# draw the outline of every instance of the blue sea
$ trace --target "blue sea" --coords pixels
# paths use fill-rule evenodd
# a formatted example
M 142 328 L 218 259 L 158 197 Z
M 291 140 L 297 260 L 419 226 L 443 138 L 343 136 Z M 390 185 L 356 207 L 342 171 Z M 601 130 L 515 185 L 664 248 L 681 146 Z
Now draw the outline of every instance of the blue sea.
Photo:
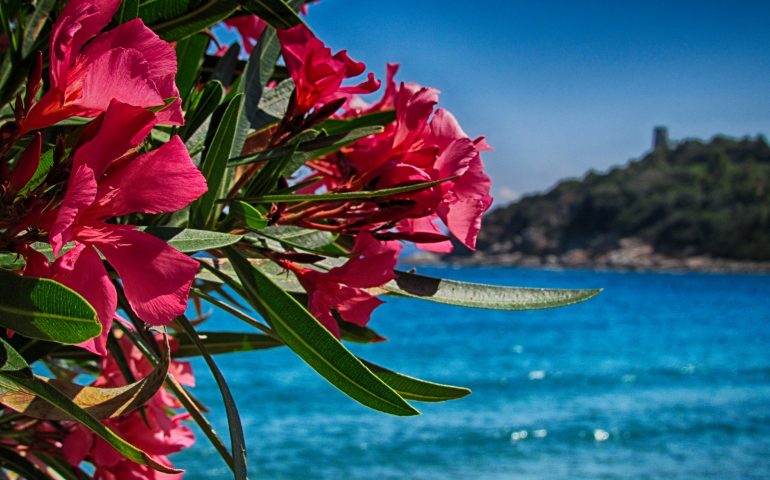
M 511 312 L 477 310 L 393 297 L 377 310 L 370 325 L 391 340 L 382 344 L 350 346 L 356 353 L 379 364 L 420 378 L 472 388 L 473 395 L 443 404 L 416 404 L 423 415 L 399 419 L 366 409 L 335 390 L 287 349 L 217 356 L 241 411 L 246 434 L 251 478 L 272 479 L 687 479 L 770 479 L 770 276 L 752 275 L 632 273 L 494 268 L 418 268 L 419 273 L 475 282 L 525 286 L 605 289 L 601 295 L 582 304 L 552 310 Z M 173 457 L 175 464 L 187 470 L 186 479 L 227 478 L 228 470 L 200 432 L 196 446 Z M 193 391 L 211 410 L 211 417 L 222 436 L 227 432 L 222 401 L 205 363 L 195 360 L 198 385 Z M 209 330 L 249 330 L 234 320 L 216 313 L 205 328 Z

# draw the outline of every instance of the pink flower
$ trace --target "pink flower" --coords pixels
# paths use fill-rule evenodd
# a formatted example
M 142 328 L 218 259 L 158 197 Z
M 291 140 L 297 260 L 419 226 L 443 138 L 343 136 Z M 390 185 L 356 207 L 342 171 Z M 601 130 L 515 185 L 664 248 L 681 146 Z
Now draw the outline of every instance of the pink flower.
M 157 121 L 153 113 L 140 108 L 113 101 L 105 113 L 88 125 L 74 154 L 72 169 L 65 195 L 58 209 L 49 213 L 41 222 L 48 228 L 50 242 L 56 256 L 68 242 L 74 242 L 74 247 L 62 255 L 51 265 L 46 267 L 44 259 L 29 254 L 26 275 L 49 276 L 81 293 L 95 308 L 103 327 L 102 335 L 85 343 L 83 347 L 100 354 L 106 353 L 105 344 L 116 308 L 116 292 L 98 254 L 97 249 L 119 274 L 129 305 L 141 319 L 152 325 L 166 324 L 185 311 L 189 290 L 198 268 L 197 262 L 171 247 L 165 242 L 132 226 L 107 223 L 110 218 L 131 213 L 156 213 L 173 212 L 187 205 L 206 191 L 206 181 L 192 162 L 182 141 L 176 136 L 156 150 L 134 157 L 134 153 Z
M 289 29 L 278 31 L 278 37 L 281 43 L 285 64 L 295 84 L 296 94 L 295 110 L 291 114 L 300 115 L 336 100 L 360 93 L 371 93 L 379 88 L 380 82 L 375 79 L 373 74 L 369 73 L 366 80 L 354 86 L 341 86 L 344 80 L 361 74 L 366 70 L 365 64 L 351 60 L 344 49 L 332 56 L 331 50 L 315 37 L 305 25 L 298 25 Z
M 21 126 L 23 132 L 46 127 L 73 116 L 93 117 L 106 110 L 113 99 L 132 105 L 146 108 L 163 106 L 168 99 L 175 99 L 171 104 L 157 114 L 160 124 L 182 125 L 184 120 L 175 79 L 177 64 L 173 46 L 161 39 L 138 19 L 132 20 L 104 33 L 98 34 L 110 21 L 120 5 L 120 0 L 70 0 L 55 22 L 51 36 L 50 80 L 51 88 L 31 110 Z
M 489 194 L 491 183 L 484 171 L 480 153 L 490 149 L 482 136 L 472 141 L 451 114 L 443 109 L 436 109 L 439 92 L 432 88 L 402 83 L 397 88 L 394 78 L 397 65 L 388 65 L 387 85 L 383 98 L 375 105 L 368 105 L 356 97 L 346 104 L 348 117 L 385 110 L 396 110 L 396 120 L 385 128 L 384 132 L 363 139 L 344 149 L 342 154 L 311 162 L 310 167 L 323 178 L 323 185 L 329 190 L 345 189 L 350 185 L 366 185 L 368 189 L 381 189 L 422 182 L 451 179 L 428 189 L 402 195 L 396 198 L 404 202 L 400 209 L 388 208 L 366 217 L 369 224 L 355 226 L 381 234 L 395 227 L 399 235 L 391 238 L 414 239 L 419 248 L 439 252 L 450 252 L 453 246 L 448 238 L 441 242 L 442 228 L 438 222 L 442 222 L 448 231 L 468 248 L 474 249 L 483 213 L 491 206 L 492 198 Z M 322 184 L 317 184 L 305 190 L 310 190 Z M 347 177 L 340 172 L 349 172 Z
M 325 272 L 299 267 L 293 264 L 284 264 L 296 274 L 298 279 L 309 295 L 309 310 L 329 331 L 339 338 L 340 330 L 331 310 L 335 310 L 344 321 L 363 326 L 367 324 L 374 309 L 383 302 L 364 289 L 381 286 L 395 278 L 394 270 L 401 247 L 398 242 L 381 242 L 366 233 L 361 233 L 357 238 L 352 252 L 353 256 L 343 265 Z
M 250 55 L 254 47 L 267 26 L 266 22 L 255 15 L 243 15 L 225 20 L 224 23 L 227 27 L 236 29 L 241 37 L 244 50 L 247 55 Z

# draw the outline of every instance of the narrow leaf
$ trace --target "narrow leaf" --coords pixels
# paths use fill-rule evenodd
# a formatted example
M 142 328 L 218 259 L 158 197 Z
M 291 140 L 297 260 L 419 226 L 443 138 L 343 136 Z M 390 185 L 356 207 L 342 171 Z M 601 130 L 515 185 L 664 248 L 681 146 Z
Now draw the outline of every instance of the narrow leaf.
M 226 332 L 197 332 L 199 339 L 205 346 L 210 355 L 268 349 L 278 347 L 283 345 L 283 343 L 270 336 L 262 334 Z M 195 357 L 203 355 L 194 342 L 187 336 L 180 335 L 176 337 L 179 341 L 179 346 L 172 356 L 175 358 Z
M 238 94 L 230 102 L 226 108 L 220 123 L 206 152 L 202 163 L 201 170 L 207 182 L 208 191 L 192 204 L 190 223 L 191 227 L 213 226 L 218 218 L 221 207 L 215 207 L 215 201 L 221 196 L 228 160 L 233 154 L 234 136 L 243 103 L 243 94 Z
M 440 384 L 426 381 L 405 375 L 385 368 L 362 359 L 361 361 L 374 373 L 404 398 L 417 401 L 428 402 L 440 402 L 457 399 L 466 396 L 472 392 L 466 388 Z
M 316 127 L 325 131 L 328 135 L 343 134 L 362 127 L 379 126 L 383 127 L 393 122 L 396 118 L 396 114 L 395 110 L 387 110 L 363 115 L 349 119 L 328 119 Z
M 165 473 L 179 473 L 179 471 L 165 466 L 157 462 L 144 452 L 125 441 L 97 419 L 77 405 L 64 394 L 52 385 L 37 378 L 22 372 L 12 372 L 0 371 L 0 382 L 5 389 L 22 390 L 42 399 L 63 412 L 71 419 L 81 423 L 107 442 L 121 455 L 127 459 Z
M 140 0 L 123 0 L 117 13 L 116 16 L 117 23 L 120 24 L 125 23 L 138 17 L 139 13 L 139 8 Z
M 404 272 L 397 272 L 397 277 L 382 288 L 390 293 L 442 303 L 462 306 L 500 310 L 530 310 L 566 306 L 587 300 L 599 294 L 602 289 L 585 289 L 581 290 L 553 289 L 496 286 L 442 279 Z
M 416 183 L 404 186 L 368 191 L 360 191 L 324 194 L 309 194 L 267 195 L 251 198 L 240 198 L 243 200 L 255 203 L 293 203 L 307 201 L 338 202 L 340 201 L 359 200 L 369 199 L 395 195 L 422 190 L 429 188 L 444 182 L 452 180 L 457 177 L 448 177 L 448 178 L 427 182 Z
M 29 368 L 27 361 L 7 342 L 4 339 L 0 338 L 0 371 L 17 371 Z
M 161 387 L 166 377 L 169 364 L 169 354 L 167 344 L 161 361 L 151 374 L 140 380 L 121 387 L 105 388 L 79 385 L 71 382 L 36 375 L 35 379 L 56 389 L 75 405 L 97 419 L 112 418 L 129 412 L 145 404 Z M 50 420 L 70 420 L 71 415 L 31 392 L 22 389 L 0 391 L 0 403 L 29 417 Z M 19 354 L 4 341 L 1 346 L 10 357 Z
M 236 272 L 247 295 L 247 300 L 261 313 L 284 342 L 308 364 L 337 388 L 359 402 L 371 408 L 395 415 L 415 415 L 419 413 L 394 391 L 378 378 L 353 355 L 295 299 L 249 263 L 239 252 L 231 247 L 226 247 L 225 252 Z
M 285 0 L 242 0 L 242 4 L 245 9 L 251 13 L 255 14 L 275 28 L 285 29 L 303 23 L 303 21 L 291 6 Z
M 153 226 L 143 228 L 144 231 L 165 241 L 171 246 L 182 252 L 188 253 L 202 251 L 222 247 L 236 243 L 241 240 L 243 236 L 220 232 L 185 228 L 165 227 L 159 227 Z
M 206 0 L 202 2 L 196 2 L 195 6 L 181 14 L 177 13 L 166 16 L 163 21 L 149 24 L 153 31 L 166 41 L 177 41 L 206 29 L 230 16 L 237 8 L 238 2 L 234 0 Z M 152 7 L 142 5 L 140 9 L 140 16 L 144 18 L 143 11 Z M 166 3 L 180 2 L 178 0 L 166 0 Z
M 180 132 L 180 137 L 187 143 L 203 124 L 204 124 L 220 105 L 225 95 L 225 90 L 222 84 L 216 81 L 211 81 L 206 83 L 200 93 L 192 93 L 196 96 L 188 108 L 185 115 L 186 119 L 186 123 Z M 188 148 L 195 146 L 187 144 Z M 201 135 L 204 139 L 206 135 Z
M 35 50 L 36 42 L 41 39 L 41 34 L 55 4 L 57 0 L 37 0 L 34 12 L 28 18 L 24 29 L 23 30 L 22 49 L 21 53 L 23 59 Z
M 204 415 L 200 404 L 172 375 L 168 375 L 166 381 L 166 387 L 170 389 L 174 394 L 215 448 L 228 467 L 233 471 L 234 465 L 232 457 L 219 436 L 218 436 L 213 427 Z M 154 352 L 139 338 L 137 334 L 126 327 L 121 322 L 117 322 L 118 327 L 130 338 L 134 344 L 141 352 L 151 365 L 157 366 L 160 360 Z M 127 312 L 131 317 L 133 312 Z
M 53 149 L 51 149 L 42 153 L 36 171 L 24 187 L 20 190 L 19 195 L 23 196 L 41 185 L 47 176 L 53 166 Z
M 5 270 L 0 270 L 0 325 L 27 337 L 69 344 L 81 343 L 100 334 L 102 328 L 92 307 L 75 291 L 52 280 L 27 277 L 23 277 Z
M 226 87 L 231 85 L 234 77 L 236 67 L 238 63 L 240 52 L 240 45 L 237 43 L 233 43 L 221 57 L 219 57 L 212 73 L 210 80 L 221 82 Z
M 240 84 L 246 96 L 244 112 L 252 129 L 257 123 L 257 110 L 265 88 L 273 74 L 275 66 L 281 52 L 280 44 L 275 29 L 268 25 L 263 32 L 248 61 L 244 81 Z
M 251 127 L 258 130 L 278 121 L 286 114 L 289 101 L 295 87 L 293 80 L 290 77 L 278 83 L 274 88 L 264 90 L 258 104 L 255 115 L 251 119 Z
M 225 405 L 226 414 L 230 433 L 232 453 L 234 461 L 234 473 L 236 480 L 247 480 L 247 474 L 246 450 L 243 429 L 239 414 L 231 393 L 224 377 L 197 333 L 194 328 L 186 318 L 183 316 L 176 319 L 197 349 L 200 351 L 211 371 L 217 383 Z
M 176 48 L 176 54 L 178 61 L 178 66 L 176 76 L 176 83 L 179 91 L 183 98 L 187 100 L 188 94 L 199 79 L 199 74 L 204 54 L 209 43 L 209 38 L 204 35 L 198 34 L 187 38 L 177 43 Z
M 260 230 L 266 228 L 268 224 L 268 219 L 265 213 L 261 211 L 249 204 L 244 202 L 239 201 L 232 204 L 230 212 L 233 217 L 240 221 L 248 228 L 252 230 Z

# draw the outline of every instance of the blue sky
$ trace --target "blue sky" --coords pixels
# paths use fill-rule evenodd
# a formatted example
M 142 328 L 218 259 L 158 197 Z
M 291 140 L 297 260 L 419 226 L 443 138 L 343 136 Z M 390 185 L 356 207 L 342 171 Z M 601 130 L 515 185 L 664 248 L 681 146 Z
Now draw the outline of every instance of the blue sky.
M 470 136 L 485 135 L 496 150 L 484 156 L 500 204 L 519 195 L 547 188 L 562 178 L 581 175 L 591 168 L 602 170 L 641 155 L 649 148 L 653 125 L 666 125 L 673 139 L 692 137 L 708 138 L 717 133 L 739 136 L 770 132 L 770 2 L 611 2 L 589 1 L 555 2 L 391 0 L 383 2 L 326 0 L 311 7 L 308 22 L 319 37 L 334 49 L 346 48 L 353 58 L 364 62 L 380 77 L 387 61 L 401 63 L 399 79 L 432 86 L 442 90 L 441 105 L 454 113 Z

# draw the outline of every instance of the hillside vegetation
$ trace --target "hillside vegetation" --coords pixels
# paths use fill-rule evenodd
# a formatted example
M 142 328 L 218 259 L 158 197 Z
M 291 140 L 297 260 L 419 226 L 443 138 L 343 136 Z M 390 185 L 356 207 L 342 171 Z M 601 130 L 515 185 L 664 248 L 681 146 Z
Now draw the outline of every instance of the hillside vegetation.
M 623 239 L 632 238 L 650 246 L 653 252 L 675 257 L 699 255 L 738 260 L 770 260 L 770 148 L 764 137 L 736 139 L 718 136 L 707 143 L 696 140 L 683 141 L 671 146 L 663 141 L 642 158 L 604 173 L 591 172 L 583 178 L 563 181 L 546 193 L 528 196 L 513 204 L 494 210 L 486 218 L 477 246 L 481 252 L 498 254 L 515 252 L 527 255 L 560 255 L 566 252 L 580 250 L 590 257 L 616 248 Z

